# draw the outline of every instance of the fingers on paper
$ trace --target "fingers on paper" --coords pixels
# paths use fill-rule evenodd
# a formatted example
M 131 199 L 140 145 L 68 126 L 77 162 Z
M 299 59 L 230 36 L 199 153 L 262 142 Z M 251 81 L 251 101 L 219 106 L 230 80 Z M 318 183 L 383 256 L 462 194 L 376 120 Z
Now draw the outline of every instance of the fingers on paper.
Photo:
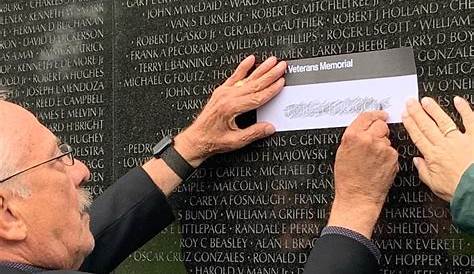
M 246 128 L 238 131 L 236 137 L 241 144 L 244 145 L 251 143 L 255 141 L 269 136 L 275 133 L 275 129 L 274 126 L 269 123 L 264 122 L 260 122 Z
M 257 93 L 263 91 L 270 86 L 271 86 L 281 78 L 284 76 L 287 66 L 286 62 L 282 61 L 275 65 L 274 65 L 262 75 L 258 78 L 252 80 L 248 79 L 248 84 L 244 88 L 244 94 L 253 93 Z M 263 66 L 264 64 L 260 65 Z
M 377 138 L 384 138 L 389 136 L 390 132 L 387 123 L 382 120 L 377 120 L 372 123 L 367 131 L 372 135 Z
M 456 128 L 456 125 L 446 112 L 444 112 L 440 106 L 431 98 L 427 97 L 426 97 L 421 100 L 421 101 L 423 108 L 434 120 L 438 126 L 440 131 L 443 133 L 453 128 Z M 459 134 L 461 132 L 457 131 L 455 131 Z M 451 133 L 455 135 L 455 132 Z
M 388 118 L 388 114 L 384 111 L 374 111 L 370 112 L 366 112 L 359 114 L 359 116 L 353 121 L 349 127 L 354 129 L 357 130 L 368 130 L 371 125 L 376 121 L 379 120 L 386 121 Z
M 250 81 L 255 80 L 259 78 L 269 71 L 274 67 L 277 65 L 278 61 L 276 57 L 273 56 L 268 58 L 262 63 L 248 76 L 248 80 Z
M 265 104 L 269 101 L 281 91 L 284 86 L 285 82 L 285 78 L 281 78 L 268 87 L 259 92 L 255 93 L 251 93 L 239 98 L 241 101 L 238 112 L 241 113 L 249 111 L 257 108 Z
M 411 126 L 412 132 L 417 129 L 415 138 L 418 138 L 418 133 L 420 133 L 433 144 L 442 141 L 444 137 L 437 125 L 425 111 L 421 105 L 417 100 L 412 98 L 407 103 L 406 109 L 407 113 L 410 118 L 410 126 L 412 121 L 416 124 L 416 128 Z M 413 138 L 410 133 L 411 138 Z

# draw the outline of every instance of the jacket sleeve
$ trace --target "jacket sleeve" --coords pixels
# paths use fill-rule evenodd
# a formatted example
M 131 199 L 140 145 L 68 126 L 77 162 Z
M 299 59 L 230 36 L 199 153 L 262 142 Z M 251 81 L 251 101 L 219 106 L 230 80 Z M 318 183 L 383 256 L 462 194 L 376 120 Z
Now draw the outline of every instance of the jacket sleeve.
M 374 274 L 379 272 L 378 261 L 371 251 L 364 245 L 355 239 L 343 235 L 333 234 L 328 234 L 321 237 L 316 243 L 310 254 L 303 273 L 306 274 Z
M 474 163 L 465 171 L 458 185 L 453 198 L 450 205 L 452 218 L 455 225 L 462 231 L 474 235 Z
M 172 210 L 164 194 L 153 182 L 143 169 L 139 167 L 132 170 L 122 177 L 94 201 L 90 212 L 91 220 L 91 230 L 95 239 L 95 247 L 93 251 L 85 260 L 80 270 L 95 273 L 109 273 L 121 263 L 127 256 L 147 242 L 167 226 L 174 221 Z

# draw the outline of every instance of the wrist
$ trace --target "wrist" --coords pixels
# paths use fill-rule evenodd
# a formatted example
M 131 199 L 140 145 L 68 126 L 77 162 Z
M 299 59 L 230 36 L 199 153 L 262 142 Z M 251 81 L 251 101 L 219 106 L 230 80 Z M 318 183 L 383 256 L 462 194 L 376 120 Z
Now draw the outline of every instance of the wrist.
M 184 131 L 176 136 L 174 139 L 174 147 L 177 152 L 192 166 L 196 168 L 202 164 L 209 156 L 206 154 L 205 149 L 197 140 L 198 137 L 188 133 L 188 132 Z
M 340 200 L 336 197 L 333 203 L 329 220 L 327 225 L 346 228 L 359 233 L 371 240 L 373 231 L 378 219 L 383 206 L 383 204 L 370 202 L 365 202 L 360 200 L 352 202 L 348 202 Z

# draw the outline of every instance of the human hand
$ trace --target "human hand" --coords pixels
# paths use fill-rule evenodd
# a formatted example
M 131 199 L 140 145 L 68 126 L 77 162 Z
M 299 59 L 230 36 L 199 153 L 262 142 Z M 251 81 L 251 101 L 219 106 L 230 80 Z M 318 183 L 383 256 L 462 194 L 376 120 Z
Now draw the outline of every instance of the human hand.
M 346 130 L 336 155 L 335 168 L 335 196 L 328 225 L 344 227 L 360 233 L 370 239 L 375 225 L 390 188 L 398 171 L 398 153 L 391 145 L 388 138 L 389 129 L 386 123 L 387 113 L 380 111 L 362 113 Z
M 209 157 L 215 154 L 236 150 L 256 140 L 272 135 L 276 131 L 270 123 L 257 123 L 245 129 L 240 129 L 236 124 L 235 119 L 238 115 L 262 106 L 280 92 L 284 85 L 285 81 L 283 77 L 288 66 L 285 61 L 278 62 L 275 57 L 270 57 L 260 65 L 247 77 L 248 72 L 255 65 L 255 56 L 249 56 L 240 63 L 233 75 L 214 91 L 210 99 L 194 123 L 175 138 L 175 148 L 190 164 L 196 167 Z
M 459 97 L 454 97 L 454 105 L 461 116 L 466 130 L 465 133 L 460 132 L 453 121 L 441 108 L 433 99 L 425 97 L 421 100 L 421 104 L 414 99 L 409 100 L 407 104 L 407 109 L 403 116 L 403 122 L 407 131 L 414 143 L 423 155 L 424 158 L 416 157 L 413 159 L 421 180 L 439 197 L 446 201 L 451 201 L 461 177 L 466 170 L 474 161 L 474 114 L 468 102 Z

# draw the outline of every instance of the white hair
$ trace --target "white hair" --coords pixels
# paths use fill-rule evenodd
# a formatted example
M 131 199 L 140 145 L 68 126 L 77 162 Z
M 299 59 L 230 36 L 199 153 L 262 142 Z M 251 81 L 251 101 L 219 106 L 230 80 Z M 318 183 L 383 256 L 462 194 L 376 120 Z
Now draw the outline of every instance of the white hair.
M 12 156 L 10 146 L 4 138 L 3 139 L 0 132 L 0 180 L 5 178 L 16 172 L 16 164 L 11 162 Z M 5 182 L 0 183 L 0 189 L 5 189 L 22 198 L 27 198 L 31 195 L 30 189 L 27 184 L 13 178 Z M 0 101 L 7 101 L 9 93 L 7 90 L 0 90 Z M 0 117 L 0 123 L 2 118 Z

